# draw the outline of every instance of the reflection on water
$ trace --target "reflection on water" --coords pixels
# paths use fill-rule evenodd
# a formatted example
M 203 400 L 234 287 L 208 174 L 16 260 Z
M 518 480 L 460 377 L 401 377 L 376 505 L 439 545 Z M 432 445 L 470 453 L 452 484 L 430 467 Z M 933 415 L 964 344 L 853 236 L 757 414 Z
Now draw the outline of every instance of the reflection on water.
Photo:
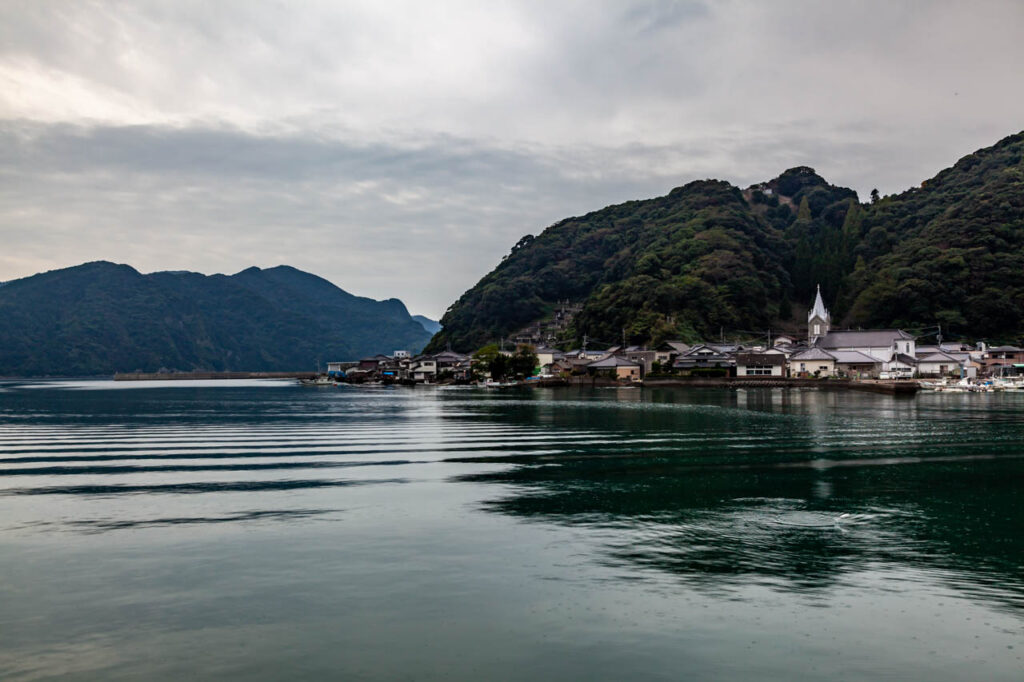
M 465 475 L 461 480 L 506 484 L 512 492 L 484 503 L 486 509 L 544 522 L 592 526 L 601 532 L 607 559 L 625 566 L 656 570 L 698 587 L 717 590 L 758 583 L 786 591 L 825 588 L 872 567 L 889 565 L 943 572 L 944 579 L 1018 609 L 1024 605 L 1024 536 L 1013 530 L 1022 520 L 1024 421 L 1018 417 L 1024 402 L 955 403 L 956 418 L 947 413 L 948 404 L 920 398 L 879 404 L 842 393 L 753 390 L 718 395 L 652 394 L 650 403 L 696 406 L 695 411 L 621 410 L 599 416 L 603 428 L 621 434 L 622 448 L 576 448 L 568 441 L 563 453 L 501 459 L 516 465 L 505 470 Z M 636 433 L 663 435 L 654 447 L 628 447 Z M 769 421 L 740 407 L 780 416 Z M 703 409 L 716 397 L 716 410 Z
M 1024 607 L 1024 418 L 1024 395 L 924 395 L 909 399 L 834 391 L 625 389 L 504 391 L 358 388 L 313 391 L 282 382 L 193 382 L 33 382 L 0 384 L 0 677 L 7 679 L 178 679 L 191 676 L 244 679 L 678 679 L 682 669 L 697 679 L 790 679 L 804 677 L 1020 680 Z

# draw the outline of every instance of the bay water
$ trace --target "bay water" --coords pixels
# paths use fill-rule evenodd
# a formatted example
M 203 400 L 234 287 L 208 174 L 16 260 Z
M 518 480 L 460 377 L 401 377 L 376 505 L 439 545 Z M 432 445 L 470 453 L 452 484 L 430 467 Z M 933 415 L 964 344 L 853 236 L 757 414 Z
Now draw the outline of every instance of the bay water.
M 1024 665 L 1024 394 L 924 394 L 908 398 L 850 392 L 783 389 L 645 389 L 305 388 L 286 381 L 204 382 L 12 381 L 0 383 L 0 679 L 7 680 L 680 680 L 1023 680 Z

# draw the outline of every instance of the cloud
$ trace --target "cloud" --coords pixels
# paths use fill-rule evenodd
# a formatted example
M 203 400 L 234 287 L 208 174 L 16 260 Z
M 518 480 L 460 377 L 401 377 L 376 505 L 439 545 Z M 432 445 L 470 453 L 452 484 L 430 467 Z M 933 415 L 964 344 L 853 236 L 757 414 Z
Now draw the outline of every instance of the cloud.
M 624 200 L 658 195 L 697 177 L 718 177 L 743 185 L 775 176 L 786 167 L 809 164 L 837 184 L 892 193 L 914 185 L 965 154 L 1022 128 L 1024 101 L 1016 66 L 1024 61 L 1024 5 L 1016 2 L 873 2 L 845 5 L 799 2 L 579 2 L 443 3 L 230 2 L 24 3 L 5 12 L 0 43 L 0 280 L 96 258 L 126 261 L 145 270 L 169 268 L 223 271 L 284 262 L 316 272 L 359 294 L 403 298 L 414 311 L 436 315 L 491 268 L 517 239 L 563 218 Z

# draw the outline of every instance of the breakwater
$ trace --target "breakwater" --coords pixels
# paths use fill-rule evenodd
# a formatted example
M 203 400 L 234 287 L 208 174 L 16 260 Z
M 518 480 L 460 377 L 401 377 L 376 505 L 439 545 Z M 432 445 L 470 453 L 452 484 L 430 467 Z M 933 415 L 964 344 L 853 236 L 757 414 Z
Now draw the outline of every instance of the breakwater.
M 143 381 L 166 380 L 206 380 L 229 379 L 290 379 L 315 378 L 318 373 L 309 371 L 299 372 L 222 372 L 198 371 L 196 372 L 152 373 L 117 373 L 113 376 L 115 381 Z

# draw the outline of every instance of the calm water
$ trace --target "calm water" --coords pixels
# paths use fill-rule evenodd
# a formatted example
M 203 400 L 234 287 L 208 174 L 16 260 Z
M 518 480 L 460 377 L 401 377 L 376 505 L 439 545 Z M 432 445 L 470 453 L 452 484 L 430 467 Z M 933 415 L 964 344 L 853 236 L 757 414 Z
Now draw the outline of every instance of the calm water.
M 0 679 L 62 679 L 629 680 L 1024 680 L 1024 395 L 923 395 L 915 398 L 789 390 L 539 390 L 521 393 L 431 389 L 310 389 L 279 382 L 129 384 L 62 382 L 0 385 Z

